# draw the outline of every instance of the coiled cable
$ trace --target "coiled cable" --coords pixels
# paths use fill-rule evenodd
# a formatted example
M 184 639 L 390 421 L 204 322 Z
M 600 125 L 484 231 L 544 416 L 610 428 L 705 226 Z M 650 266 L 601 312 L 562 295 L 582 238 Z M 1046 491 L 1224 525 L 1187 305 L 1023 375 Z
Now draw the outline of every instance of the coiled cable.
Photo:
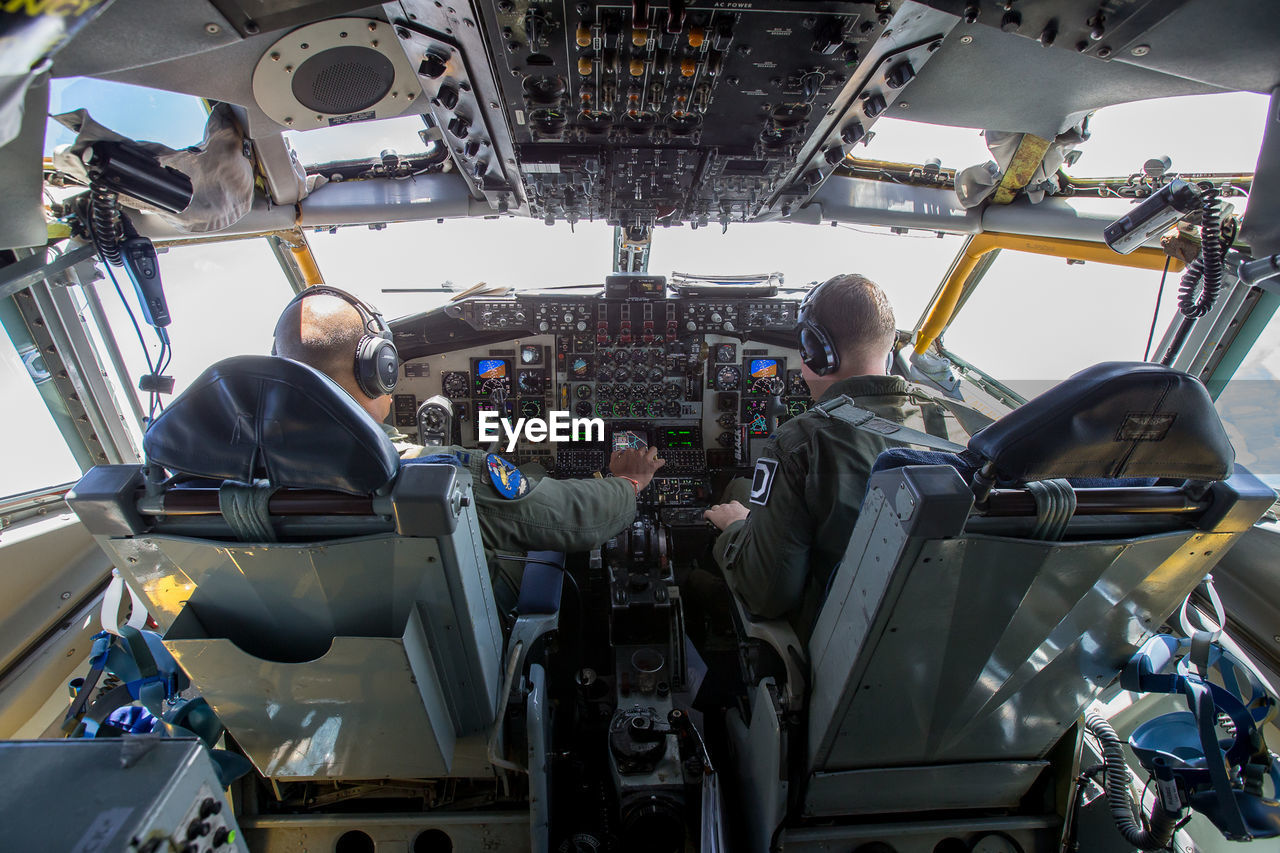
M 1201 251 L 1197 258 L 1189 264 L 1183 274 L 1179 288 L 1178 305 L 1180 311 L 1186 318 L 1200 318 L 1210 311 L 1222 286 L 1224 250 L 1222 240 L 1221 208 L 1218 188 L 1205 182 L 1200 184 L 1202 213 L 1201 230 Z
M 90 217 L 92 237 L 99 252 L 108 264 L 118 266 L 122 264 L 120 245 L 124 239 L 124 228 L 117 193 L 95 181 L 91 186 Z
M 1167 811 L 1157 800 L 1150 818 L 1150 830 L 1142 828 L 1134 816 L 1129 787 L 1129 775 L 1119 737 L 1107 720 L 1091 710 L 1085 717 L 1085 728 L 1096 737 L 1101 745 L 1105 767 L 1104 784 L 1111 813 L 1118 829 L 1127 842 L 1141 850 L 1158 850 L 1167 847 L 1175 831 L 1179 813 Z

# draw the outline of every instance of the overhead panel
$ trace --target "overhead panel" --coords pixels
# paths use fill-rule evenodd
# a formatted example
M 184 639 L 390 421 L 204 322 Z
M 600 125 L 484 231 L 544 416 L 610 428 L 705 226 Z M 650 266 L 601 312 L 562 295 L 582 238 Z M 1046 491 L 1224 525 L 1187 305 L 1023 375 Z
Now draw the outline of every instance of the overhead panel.
M 887 111 L 958 19 L 918 3 L 774 2 L 731 4 L 561 2 L 557 0 L 500 0 L 471 7 L 494 66 L 498 104 L 509 129 L 531 215 L 551 221 L 604 220 L 623 227 L 740 222 L 784 216 L 808 200 L 856 142 L 864 138 L 877 117 Z M 440 15 L 432 2 L 404 2 L 411 29 Z M 473 30 L 458 3 L 460 23 L 448 37 L 465 39 Z

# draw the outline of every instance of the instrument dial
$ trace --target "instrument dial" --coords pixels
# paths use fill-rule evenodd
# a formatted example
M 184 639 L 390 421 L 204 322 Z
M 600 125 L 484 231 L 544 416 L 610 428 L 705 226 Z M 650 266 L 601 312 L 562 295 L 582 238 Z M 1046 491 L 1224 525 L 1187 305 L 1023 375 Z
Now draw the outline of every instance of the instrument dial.
M 544 414 L 545 410 L 544 401 L 534 399 L 532 400 L 523 400 L 520 405 L 520 416 L 527 418 L 541 418 Z
M 650 356 L 648 350 L 638 349 L 631 353 L 631 360 L 634 364 L 641 365 L 646 364 L 649 360 Z
M 612 417 L 614 413 L 614 408 L 612 403 L 608 402 L 600 402 L 596 404 L 596 415 L 605 418 Z
M 680 384 L 676 383 L 667 383 L 662 390 L 663 396 L 670 400 L 677 400 L 683 393 Z
M 811 408 L 811 403 L 807 400 L 800 399 L 798 400 L 790 400 L 787 404 L 787 411 L 790 416 L 794 417 L 804 413 Z
M 545 376 L 541 371 L 531 370 L 523 370 L 519 372 L 517 381 L 520 392 L 527 395 L 538 395 L 543 393 L 545 382 Z
M 583 400 L 590 398 L 592 394 L 592 389 L 590 385 L 584 384 L 580 384 L 575 387 L 574 392 L 576 399 Z
M 606 400 L 610 399 L 613 393 L 613 387 L 604 383 L 596 386 L 595 390 L 596 396 L 598 400 Z
M 630 389 L 630 399 L 637 401 L 645 400 L 648 395 L 645 384 L 633 384 Z
M 663 404 L 660 402 L 653 402 L 648 405 L 648 416 L 651 418 L 659 418 L 663 416 L 664 408 Z
M 624 401 L 616 402 L 613 407 L 613 413 L 614 417 L 629 417 L 631 413 L 631 405 Z
M 727 391 L 737 389 L 741 380 L 741 372 L 738 367 L 731 365 L 726 365 L 721 367 L 716 371 L 714 379 L 714 389 L 720 391 Z
M 736 345 L 730 343 L 716 344 L 714 351 L 714 359 L 716 363 L 725 364 L 731 364 L 736 361 Z
M 604 382 L 612 381 L 614 374 L 614 369 L 612 365 L 607 363 L 603 363 L 597 369 L 597 373 L 596 377 L 597 381 Z
M 664 413 L 669 418 L 679 417 L 681 412 L 681 406 L 679 402 L 673 400 L 666 403 L 664 407 Z
M 464 372 L 458 371 L 452 371 L 443 373 L 442 380 L 442 389 L 445 395 L 450 398 L 466 398 L 470 396 L 469 390 L 470 386 L 468 375 Z
M 664 373 L 660 368 L 654 367 L 649 370 L 647 375 L 649 383 L 661 383 L 664 377 Z
M 575 413 L 580 416 L 586 417 L 591 415 L 593 408 L 591 402 L 584 400 L 580 400 L 575 405 Z
M 495 377 L 485 380 L 480 387 L 478 396 L 487 396 L 499 401 L 506 399 L 509 395 L 509 381 L 507 377 Z
M 618 383 L 624 383 L 630 381 L 631 377 L 631 372 L 628 368 L 620 367 L 614 372 L 614 381 Z
M 785 386 L 783 382 L 780 378 L 774 376 L 772 377 L 765 377 L 755 380 L 751 385 L 748 393 L 755 395 L 772 396 L 777 396 L 783 394 L 785 390 Z

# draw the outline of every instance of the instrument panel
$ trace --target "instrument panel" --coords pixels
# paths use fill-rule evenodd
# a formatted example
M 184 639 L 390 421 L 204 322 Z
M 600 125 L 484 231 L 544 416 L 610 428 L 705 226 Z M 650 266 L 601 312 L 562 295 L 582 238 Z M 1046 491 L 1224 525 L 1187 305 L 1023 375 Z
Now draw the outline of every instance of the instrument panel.
M 394 323 L 397 343 L 405 357 L 393 408 L 396 426 L 416 438 L 416 405 L 439 393 L 454 406 L 454 444 L 499 452 L 520 465 L 536 463 L 558 478 L 590 477 L 606 469 L 609 453 L 616 449 L 656 446 L 666 463 L 640 500 L 653 507 L 695 507 L 712 503 L 711 478 L 750 467 L 775 427 L 813 405 L 792 344 L 798 301 L 789 299 L 627 299 L 531 294 L 514 297 L 474 299 L 440 309 L 457 327 L 448 335 L 461 340 L 455 349 L 413 357 L 427 339 L 440 335 L 429 328 L 431 314 Z M 519 419 L 547 419 L 559 411 L 572 420 L 598 420 L 603 428 L 573 442 L 531 441 L 524 432 L 513 440 L 503 431 L 497 446 L 479 440 L 480 417 L 494 411 L 519 431 Z M 467 331 L 486 340 L 468 345 Z

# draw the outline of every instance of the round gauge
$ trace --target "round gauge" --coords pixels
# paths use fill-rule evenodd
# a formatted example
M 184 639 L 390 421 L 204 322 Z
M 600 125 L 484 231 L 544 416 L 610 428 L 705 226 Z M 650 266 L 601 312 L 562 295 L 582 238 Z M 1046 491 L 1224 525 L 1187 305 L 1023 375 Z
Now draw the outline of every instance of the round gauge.
M 971 853 L 1023 853 L 1023 848 L 1011 837 L 999 832 L 991 832 L 980 836 L 971 842 L 970 849 Z
M 648 416 L 651 418 L 659 418 L 663 416 L 664 407 L 661 402 L 651 402 L 648 407 Z
M 496 398 L 500 397 L 504 398 L 509 395 L 509 383 L 507 377 L 496 377 L 485 380 L 481 386 L 479 396 L 486 396 Z
M 573 391 L 576 398 L 582 400 L 590 398 L 592 394 L 592 389 L 590 385 L 584 384 L 578 384 Z
M 736 426 L 736 416 L 732 413 L 727 412 L 720 415 L 716 421 L 719 426 L 725 429 L 730 429 Z
M 811 396 L 811 392 L 800 371 L 788 371 L 788 393 L 790 396 L 803 397 Z
M 597 369 L 597 373 L 596 377 L 597 381 L 604 382 L 612 381 L 614 373 L 614 369 L 609 363 L 603 363 Z
M 442 389 L 447 397 L 453 398 L 470 396 L 469 391 L 469 383 L 467 374 L 460 372 L 445 372 L 442 378 Z
M 792 400 L 787 403 L 787 411 L 790 416 L 795 417 L 809 410 L 811 404 L 806 400 Z
M 570 372 L 573 378 L 581 380 L 590 379 L 593 365 L 592 360 L 588 357 L 575 355 L 570 362 Z
M 633 384 L 630 388 L 630 398 L 637 401 L 647 399 L 648 393 L 645 384 Z
M 681 413 L 681 406 L 679 402 L 673 400 L 667 402 L 664 407 L 664 412 L 667 417 L 672 418 L 679 417 Z
M 636 110 L 630 110 L 623 117 L 623 127 L 632 134 L 639 135 L 645 135 L 649 133 L 656 123 L 657 117 L 654 113 Z
M 775 396 L 780 395 L 784 392 L 785 388 L 783 381 L 776 377 L 765 377 L 755 380 L 751 385 L 748 393 L 756 395 L 762 395 Z
M 631 373 L 630 370 L 624 367 L 619 367 L 614 374 L 614 381 L 618 383 L 624 383 L 629 381 L 631 377 Z
M 595 387 L 595 394 L 598 400 L 603 400 L 610 399 L 613 390 L 611 385 L 604 384 L 597 384 Z
M 615 403 L 613 407 L 613 413 L 614 417 L 629 417 L 631 413 L 631 405 L 624 401 Z
M 596 414 L 600 417 L 613 417 L 613 404 L 608 402 L 601 402 L 596 404 Z
M 739 385 L 741 378 L 741 371 L 737 366 L 727 365 L 718 369 L 715 374 L 714 381 L 714 386 L 715 390 L 722 391 L 735 390 Z
M 608 131 L 613 122 L 613 117 L 609 112 L 594 110 L 583 110 L 578 117 L 578 124 L 587 134 L 602 134 Z
M 718 435 L 716 440 L 719 445 L 726 448 L 734 445 L 736 440 L 734 433 L 727 430 Z
M 648 350 L 638 349 L 631 352 L 631 361 L 636 364 L 644 364 L 648 363 L 650 356 Z
M 646 396 L 651 400 L 660 401 L 664 398 L 664 387 L 660 384 L 655 383 L 650 385 Z
M 770 115 L 774 126 L 780 129 L 797 127 L 806 119 L 811 111 L 811 106 L 806 103 L 784 103 L 775 107 Z
M 523 400 L 520 405 L 520 416 L 527 418 L 541 418 L 544 413 L 544 403 L 540 400 Z
M 716 344 L 714 351 L 714 359 L 716 363 L 727 364 L 733 364 L 736 360 L 736 345 L 730 343 Z
M 629 361 L 628 353 L 624 350 L 611 350 L 606 353 L 606 357 L 607 357 L 617 364 L 623 364 Z
M 522 364 L 531 365 L 542 364 L 542 347 L 534 345 L 522 345 L 520 351 L 520 360 Z
M 527 395 L 537 395 L 543 393 L 545 377 L 540 371 L 527 370 L 529 371 L 520 371 L 517 382 L 520 392 Z
M 575 408 L 574 410 L 577 415 L 584 417 L 590 416 L 593 408 L 591 402 L 584 400 L 580 400 L 575 404 Z
M 682 396 L 682 390 L 680 384 L 676 383 L 667 383 L 662 390 L 663 396 L 671 400 L 675 400 Z
M 660 368 L 654 367 L 649 370 L 647 375 L 649 383 L 661 383 L 664 377 L 664 373 Z

